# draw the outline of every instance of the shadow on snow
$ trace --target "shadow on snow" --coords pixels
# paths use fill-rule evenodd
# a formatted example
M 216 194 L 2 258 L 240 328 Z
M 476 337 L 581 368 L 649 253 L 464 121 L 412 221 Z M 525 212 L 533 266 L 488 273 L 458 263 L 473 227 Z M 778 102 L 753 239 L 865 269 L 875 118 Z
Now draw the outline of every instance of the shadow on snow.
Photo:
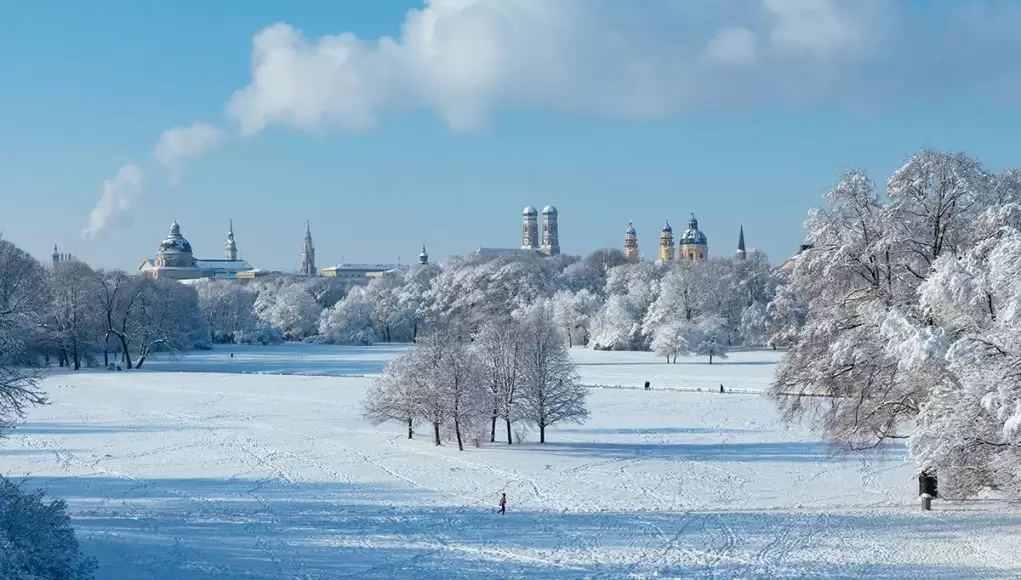
M 424 578 L 626 577 L 630 575 L 743 577 L 912 578 L 952 579 L 1010 577 L 1004 571 L 980 567 L 828 561 L 819 547 L 833 547 L 829 532 L 839 528 L 855 530 L 860 552 L 898 545 L 903 537 L 952 540 L 971 529 L 993 530 L 1021 525 L 1021 514 L 974 514 L 953 519 L 952 533 L 943 519 L 914 513 L 861 516 L 787 512 L 710 512 L 600 513 L 514 512 L 501 516 L 484 509 L 418 505 L 428 499 L 417 492 L 379 484 L 363 485 L 329 482 L 288 483 L 277 479 L 256 480 L 170 479 L 140 480 L 93 477 L 29 480 L 28 486 L 44 487 L 50 495 L 67 498 L 84 549 L 101 561 L 100 577 L 123 578 L 303 577 Z

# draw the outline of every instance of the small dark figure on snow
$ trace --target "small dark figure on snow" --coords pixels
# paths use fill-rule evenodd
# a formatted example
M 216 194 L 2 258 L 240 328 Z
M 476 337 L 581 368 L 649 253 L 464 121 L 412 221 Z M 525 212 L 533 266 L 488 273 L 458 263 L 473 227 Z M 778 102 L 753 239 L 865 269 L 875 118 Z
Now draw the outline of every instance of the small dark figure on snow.
M 720 388 L 720 393 L 723 394 L 725 392 L 724 389 L 723 385 L 721 383 Z
M 234 354 L 232 353 L 230 353 L 230 358 L 234 358 Z
M 644 389 L 649 391 L 651 386 L 650 381 L 645 381 L 644 385 Z
M 506 508 L 506 493 L 502 493 L 499 502 L 499 513 L 501 514 L 505 514 Z

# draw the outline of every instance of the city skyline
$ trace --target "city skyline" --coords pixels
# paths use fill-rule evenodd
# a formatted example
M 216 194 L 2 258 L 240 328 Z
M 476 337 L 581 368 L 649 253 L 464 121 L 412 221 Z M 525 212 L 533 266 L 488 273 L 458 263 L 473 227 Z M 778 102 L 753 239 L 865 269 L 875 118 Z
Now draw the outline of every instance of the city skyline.
M 13 82 L 0 97 L 0 191 L 9 202 L 0 231 L 41 260 L 48 260 L 53 244 L 98 267 L 136 268 L 176 218 L 202 253 L 219 253 L 230 217 L 245 256 L 267 269 L 293 271 L 300 262 L 305 220 L 312 219 L 320 266 L 341 261 L 412 263 L 423 241 L 436 260 L 482 247 L 511 246 L 521 233 L 513 212 L 530 203 L 558 205 L 563 253 L 583 255 L 599 248 L 620 248 L 629 220 L 647 248 L 665 218 L 680 222 L 693 211 L 720 256 L 735 248 L 741 225 L 749 243 L 779 265 L 803 242 L 803 220 L 845 169 L 867 168 L 880 189 L 899 161 L 925 148 L 967 152 L 996 172 L 1017 164 L 1012 155 L 1021 120 L 1017 112 L 1021 45 L 1011 32 L 1021 21 L 1021 9 L 1009 2 L 831 2 L 643 3 L 640 9 L 622 11 L 616 2 L 566 0 L 553 9 L 543 2 L 381 2 L 364 5 L 282 7 L 268 2 L 250 2 L 240 15 L 193 1 L 157 7 L 116 0 L 100 15 L 72 2 L 56 0 L 46 5 L 21 5 L 8 10 L 0 53 Z M 608 37 L 627 40 L 615 49 Z M 514 22 L 507 33 L 496 22 Z

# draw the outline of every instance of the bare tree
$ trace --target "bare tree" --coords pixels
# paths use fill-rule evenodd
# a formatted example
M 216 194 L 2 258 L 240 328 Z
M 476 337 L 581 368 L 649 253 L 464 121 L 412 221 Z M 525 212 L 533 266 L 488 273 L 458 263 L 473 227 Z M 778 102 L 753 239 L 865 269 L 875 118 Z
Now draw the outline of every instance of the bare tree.
M 58 348 L 61 361 L 76 370 L 81 369 L 82 357 L 86 355 L 95 338 L 102 333 L 97 329 L 100 325 L 99 309 L 96 298 L 99 294 L 99 285 L 95 274 L 89 266 L 78 260 L 56 263 L 49 279 L 50 313 L 45 324 Z
M 583 422 L 589 415 L 585 407 L 586 389 L 578 383 L 578 376 L 569 355 L 567 342 L 559 327 L 554 321 L 550 309 L 546 304 L 539 303 L 526 310 L 522 318 L 523 328 L 521 370 L 522 374 L 520 404 L 522 417 L 534 423 L 540 430 L 540 443 L 545 443 L 545 431 L 548 426 L 564 421 Z

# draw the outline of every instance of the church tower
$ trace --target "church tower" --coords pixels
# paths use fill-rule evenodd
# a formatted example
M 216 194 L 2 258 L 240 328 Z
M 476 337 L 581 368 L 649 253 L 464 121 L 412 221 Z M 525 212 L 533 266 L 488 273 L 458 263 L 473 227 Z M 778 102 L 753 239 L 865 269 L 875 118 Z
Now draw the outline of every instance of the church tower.
M 746 251 L 744 235 L 743 230 L 743 225 L 741 225 L 739 232 L 739 237 L 737 249 L 735 257 L 737 260 L 742 261 L 746 260 L 747 255 Z
M 700 262 L 708 258 L 708 250 L 707 239 L 705 235 L 698 227 L 698 222 L 693 212 L 689 221 L 688 228 L 682 235 L 679 246 L 679 259 L 683 260 Z
M 541 251 L 548 256 L 556 256 L 560 255 L 560 251 L 558 231 L 558 211 L 553 205 L 547 205 L 542 209 L 543 221 L 543 235 Z
M 419 255 L 419 265 L 427 265 L 429 260 L 428 254 L 426 250 L 425 244 L 423 244 L 421 253 Z
M 51 255 L 53 263 L 55 264 L 61 261 L 61 256 L 58 250 L 57 244 L 55 242 L 54 246 L 52 255 Z
M 624 250 L 625 258 L 630 262 L 635 263 L 640 260 L 636 231 L 631 222 L 629 222 L 625 238 Z
M 307 222 L 306 233 L 304 239 L 304 244 L 302 254 L 301 268 L 299 273 L 306 276 L 316 276 L 315 253 L 309 222 Z
M 672 262 L 675 258 L 675 249 L 673 236 L 671 227 L 668 220 L 666 220 L 661 232 L 659 252 L 659 262 Z
M 238 258 L 238 254 L 236 242 L 235 242 L 231 219 L 229 223 L 229 229 L 227 235 L 227 240 L 225 250 L 225 259 L 231 261 L 236 261 Z
M 539 250 L 538 218 L 538 212 L 533 206 L 526 206 L 523 211 L 523 234 L 522 249 L 529 250 Z

